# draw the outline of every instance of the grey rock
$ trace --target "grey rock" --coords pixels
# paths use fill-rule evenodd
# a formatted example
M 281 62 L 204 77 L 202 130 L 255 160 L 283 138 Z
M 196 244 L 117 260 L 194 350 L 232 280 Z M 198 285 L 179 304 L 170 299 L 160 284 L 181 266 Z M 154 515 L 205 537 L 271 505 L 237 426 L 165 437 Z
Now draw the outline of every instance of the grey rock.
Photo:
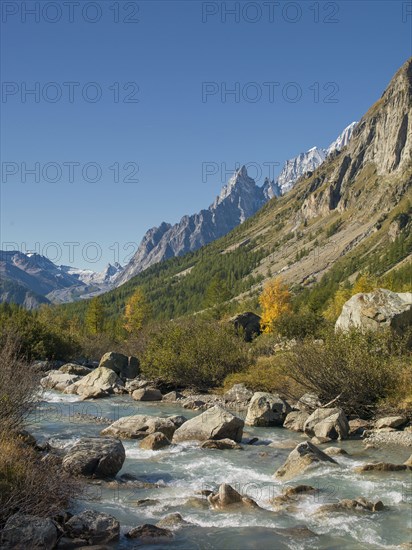
M 50 371 L 45 378 L 40 379 L 40 385 L 45 389 L 59 391 L 63 392 L 64 390 L 80 380 L 81 378 L 80 376 L 72 374 L 68 374 L 57 371 Z
M 347 438 L 349 433 L 349 423 L 342 409 L 338 408 L 321 408 L 316 410 L 309 416 L 304 425 L 304 432 L 308 435 L 320 438 L 341 439 Z
M 87 477 L 94 477 L 101 478 L 114 477 L 121 469 L 125 460 L 125 450 L 121 441 L 110 438 L 89 437 L 80 439 L 67 453 L 64 458 L 62 464 L 64 469 L 68 472 L 74 475 L 81 475 Z
M 80 380 L 69 386 L 65 389 L 65 393 L 77 394 L 84 398 L 95 397 L 102 397 L 107 395 L 117 393 L 123 393 L 124 389 L 124 383 L 113 370 L 108 368 L 99 366 L 89 374 L 81 378 Z
M 76 514 L 65 523 L 65 529 L 71 538 L 85 539 L 88 545 L 104 544 L 119 540 L 120 530 L 120 524 L 114 517 L 104 513 L 91 510 L 87 510 L 79 514 Z
M 104 367 L 113 370 L 120 378 L 125 379 L 132 379 L 136 377 L 139 373 L 139 360 L 135 357 L 128 357 L 120 353 L 112 352 L 108 352 L 102 356 L 101 361 L 100 359 L 99 367 Z
M 182 394 L 179 392 L 175 391 L 171 391 L 164 395 L 163 396 L 162 400 L 166 402 L 176 402 L 176 401 L 184 398 L 183 394 Z
M 76 375 L 79 376 L 84 376 L 92 372 L 92 369 L 82 365 L 80 365 L 76 363 L 67 363 L 63 365 L 63 366 L 59 368 L 59 372 Z
M 194 440 L 205 441 L 209 439 L 222 439 L 227 438 L 232 439 L 237 442 L 241 442 L 244 424 L 242 419 L 232 414 L 220 406 L 216 405 L 197 416 L 187 421 L 175 431 L 173 438 L 174 443 L 189 440 Z
M 176 421 L 176 417 L 163 418 L 144 415 L 132 415 L 134 416 L 123 417 L 116 421 L 106 428 L 102 430 L 101 435 L 107 436 L 111 436 L 128 439 L 141 439 L 156 432 L 161 432 L 170 440 L 172 439 L 173 435 L 177 428 Z
M 256 392 L 253 396 L 249 404 L 245 424 L 253 426 L 282 426 L 287 414 L 290 412 L 291 408 L 286 402 L 277 395 L 272 394 L 265 392 Z
M 149 435 L 140 441 L 140 448 L 147 450 L 158 450 L 170 445 L 171 444 L 168 438 L 161 432 L 156 432 Z
M 299 399 L 296 407 L 298 410 L 306 412 L 310 414 L 315 410 L 320 407 L 321 407 L 321 403 L 318 396 L 313 393 L 306 393 Z
M 215 449 L 224 450 L 235 449 L 240 450 L 244 448 L 241 445 L 230 439 L 224 438 L 225 439 L 213 440 L 207 440 L 202 443 L 200 448 L 211 449 Z
M 56 526 L 51 519 L 16 513 L 8 519 L 3 529 L 0 533 L 1 548 L 5 550 L 23 550 L 35 548 L 45 550 L 51 550 L 55 548 L 58 536 L 58 531 Z
M 212 507 L 218 509 L 224 509 L 233 505 L 239 505 L 249 507 L 254 507 L 258 508 L 257 503 L 249 497 L 243 496 L 239 493 L 232 487 L 228 484 L 225 483 L 220 485 L 218 493 L 214 494 L 210 494 L 207 498 Z
M 254 338 L 252 337 L 258 336 L 261 332 L 260 324 L 261 318 L 260 316 L 252 312 L 245 312 L 236 315 L 229 320 L 234 326 L 235 330 L 239 333 L 242 333 L 245 341 L 249 342 Z
M 336 322 L 335 329 L 346 331 L 353 327 L 357 327 L 364 330 L 376 330 L 389 327 L 400 332 L 402 332 L 412 325 L 412 292 L 401 293 L 397 293 L 384 289 L 378 289 L 369 293 L 360 293 L 353 296 L 344 304 L 341 314 Z
M 162 395 L 159 389 L 148 387 L 146 387 L 133 391 L 132 396 L 134 400 L 139 401 L 162 401 Z
M 389 428 L 399 428 L 403 426 L 407 423 L 408 419 L 402 416 L 398 415 L 397 416 L 393 416 L 381 418 L 376 421 L 374 426 L 376 429 Z
M 309 441 L 298 444 L 296 447 L 289 455 L 285 463 L 275 472 L 275 477 L 287 480 L 304 473 L 308 470 L 326 463 L 336 464 L 336 461 L 324 453 Z
M 155 525 L 149 524 L 145 524 L 132 529 L 126 533 L 125 537 L 132 539 L 138 539 L 142 542 L 152 542 L 157 540 L 155 539 L 169 539 L 173 538 L 173 532 L 168 529 L 162 528 Z
M 283 427 L 290 430 L 298 432 L 304 432 L 304 425 L 306 421 L 309 417 L 308 413 L 304 411 L 292 411 L 287 415 L 283 424 Z
M 244 403 L 248 403 L 253 396 L 253 392 L 247 388 L 243 383 L 233 385 L 231 389 L 226 392 L 223 396 L 226 402 Z

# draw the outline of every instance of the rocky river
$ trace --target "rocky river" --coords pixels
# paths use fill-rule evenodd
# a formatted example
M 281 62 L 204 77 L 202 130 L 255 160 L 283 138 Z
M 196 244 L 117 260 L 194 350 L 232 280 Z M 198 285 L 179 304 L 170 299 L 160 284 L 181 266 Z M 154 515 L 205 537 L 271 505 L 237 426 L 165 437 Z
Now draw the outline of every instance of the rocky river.
M 361 439 L 336 440 L 317 446 L 323 450 L 332 447 L 343 451 L 329 451 L 334 462 L 325 462 L 289 479 L 273 476 L 298 444 L 309 440 L 309 436 L 279 427 L 258 427 L 245 425 L 239 448 L 227 449 L 201 448 L 198 441 L 183 440 L 158 450 L 147 450 L 139 447 L 140 440 L 122 438 L 126 456 L 124 463 L 115 480 L 85 479 L 85 492 L 73 503 L 72 514 L 88 510 L 100 511 L 115 517 L 120 523 L 120 539 L 103 546 L 109 548 L 137 548 L 144 542 L 146 548 L 207 549 L 232 550 L 236 549 L 305 549 L 333 550 L 411 548 L 412 530 L 412 471 L 359 472 L 354 470 L 367 463 L 383 462 L 401 464 L 411 455 L 412 447 L 380 444 L 368 445 Z M 82 401 L 79 396 L 47 390 L 42 393 L 27 428 L 39 443 L 48 441 L 52 448 L 67 452 L 83 437 L 101 437 L 101 432 L 118 419 L 136 414 L 157 417 L 184 416 L 189 419 L 201 414 L 201 410 L 186 410 L 178 403 L 134 401 L 129 395 L 117 395 L 98 400 Z M 257 505 L 214 506 L 208 495 L 217 493 L 222 484 L 228 484 L 247 501 Z M 132 529 L 145 524 L 167 527 L 168 536 L 147 540 L 128 538 L 124 535 Z M 383 503 L 374 509 L 352 503 L 359 497 L 363 497 L 367 503 Z M 288 488 L 303 485 L 312 489 L 298 489 L 294 495 Z M 235 410 L 233 414 L 244 418 L 247 411 Z

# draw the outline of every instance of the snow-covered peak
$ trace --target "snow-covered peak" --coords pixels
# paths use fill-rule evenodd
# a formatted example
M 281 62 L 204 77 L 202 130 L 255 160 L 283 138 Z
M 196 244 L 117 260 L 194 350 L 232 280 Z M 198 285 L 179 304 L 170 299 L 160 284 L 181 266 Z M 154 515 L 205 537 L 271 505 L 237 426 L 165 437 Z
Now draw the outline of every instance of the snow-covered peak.
M 277 183 L 281 190 L 283 195 L 291 189 L 299 178 L 309 171 L 313 171 L 321 164 L 322 164 L 326 157 L 326 152 L 322 149 L 315 147 L 313 147 L 304 153 L 302 153 L 295 157 L 286 161 L 280 174 L 277 180 Z
M 331 153 L 336 150 L 340 151 L 344 147 L 348 144 L 353 134 L 353 132 L 358 122 L 353 122 L 345 128 L 342 133 L 338 136 L 336 140 L 332 142 L 326 150 L 327 157 Z

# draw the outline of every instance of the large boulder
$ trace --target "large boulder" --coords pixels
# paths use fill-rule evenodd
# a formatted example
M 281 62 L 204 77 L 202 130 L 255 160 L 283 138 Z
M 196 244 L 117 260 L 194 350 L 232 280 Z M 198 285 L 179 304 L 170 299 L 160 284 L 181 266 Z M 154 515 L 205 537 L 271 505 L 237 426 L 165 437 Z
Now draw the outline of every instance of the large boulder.
M 114 517 L 104 513 L 91 510 L 87 510 L 71 517 L 65 524 L 65 529 L 70 537 L 74 539 L 86 540 L 88 545 L 106 544 L 118 540 L 120 533 L 120 524 Z
M 287 415 L 283 424 L 283 427 L 290 430 L 298 432 L 304 432 L 304 426 L 306 421 L 309 417 L 308 413 L 304 411 L 292 411 Z
M 4 550 L 15 549 L 20 550 L 36 548 L 46 550 L 50 550 L 54 549 L 57 543 L 58 533 L 56 526 L 52 519 L 16 513 L 8 519 L 3 530 L 0 532 L 0 547 Z
M 79 440 L 67 453 L 63 460 L 62 465 L 64 470 L 74 475 L 79 475 L 87 477 L 104 478 L 110 478 L 116 476 L 122 467 L 125 460 L 125 450 L 123 444 L 118 439 L 109 438 L 87 437 Z
M 282 426 L 285 419 L 291 408 L 286 402 L 277 395 L 264 392 L 256 392 L 250 401 L 245 422 L 247 425 L 254 426 Z
M 321 408 L 314 411 L 308 418 L 304 424 L 304 432 L 308 435 L 320 438 L 339 439 L 344 439 L 348 437 L 349 431 L 349 423 L 342 409 L 338 408 Z
M 67 363 L 60 367 L 58 371 L 64 373 L 69 374 L 73 374 L 79 376 L 85 376 L 94 370 L 90 368 L 76 363 Z
M 134 415 L 121 418 L 102 430 L 101 434 L 105 436 L 112 436 L 127 439 L 143 439 L 148 435 L 157 432 L 162 432 L 170 441 L 172 438 L 174 433 L 180 424 L 179 417 L 168 417 L 170 418 L 155 417 L 143 415 Z
M 136 377 L 140 371 L 138 358 L 134 357 L 128 357 L 120 353 L 112 352 L 108 352 L 102 356 L 101 361 L 100 359 L 99 367 L 104 367 L 113 370 L 120 378 L 125 379 L 132 379 Z
M 235 329 L 238 333 L 242 332 L 245 341 L 251 341 L 254 337 L 259 335 L 261 332 L 260 324 L 261 318 L 260 316 L 252 312 L 245 312 L 236 315 L 229 320 L 234 325 Z
M 52 371 L 40 380 L 40 386 L 44 389 L 59 391 L 63 392 L 67 388 L 81 379 L 81 377 L 77 375 L 64 373 L 57 371 Z
M 241 450 L 244 448 L 240 444 L 228 438 L 217 440 L 206 440 L 201 444 L 201 448 L 206 449 L 212 449 L 227 450 L 234 449 Z
M 353 296 L 344 304 L 341 314 L 336 322 L 335 329 L 338 330 L 348 331 L 351 327 L 357 327 L 364 330 L 376 330 L 389 327 L 402 333 L 404 330 L 412 325 L 412 292 L 401 293 L 397 293 L 384 289 L 378 289 L 368 293 L 360 293 Z
M 308 470 L 318 466 L 324 463 L 328 463 L 337 464 L 336 461 L 324 453 L 318 448 L 310 442 L 306 441 L 297 445 L 295 449 L 290 453 L 285 463 L 276 471 L 275 476 L 284 480 L 288 480 L 304 473 Z
M 237 442 L 241 441 L 244 425 L 244 421 L 240 418 L 232 414 L 217 404 L 201 414 L 189 420 L 176 430 L 173 437 L 173 442 L 179 442 L 189 440 L 194 440 L 205 441 L 210 439 L 214 440 L 228 438 Z
M 89 374 L 83 377 L 78 381 L 66 388 L 65 393 L 77 394 L 84 398 L 95 397 L 101 397 L 116 393 L 122 393 L 124 390 L 124 384 L 114 371 L 105 367 L 98 367 Z

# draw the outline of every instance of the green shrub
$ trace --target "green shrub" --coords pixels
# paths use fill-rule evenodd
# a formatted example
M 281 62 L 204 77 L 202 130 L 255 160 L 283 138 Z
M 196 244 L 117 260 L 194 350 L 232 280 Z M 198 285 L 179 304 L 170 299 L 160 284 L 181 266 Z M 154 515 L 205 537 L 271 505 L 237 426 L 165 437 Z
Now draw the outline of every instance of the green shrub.
M 321 315 L 308 311 L 310 312 L 289 313 L 281 315 L 276 321 L 273 328 L 276 333 L 285 338 L 301 340 L 309 336 L 316 338 L 319 338 L 326 326 L 326 321 Z
M 347 414 L 352 413 L 371 417 L 380 401 L 396 393 L 403 371 L 411 368 L 411 358 L 406 339 L 399 338 L 390 332 L 373 332 L 365 333 L 353 330 L 347 333 L 331 331 L 323 341 L 306 340 L 297 345 L 286 357 L 284 373 L 309 390 L 318 394 L 323 403 L 336 399 L 336 403 L 343 407 Z
M 227 376 L 224 383 L 224 387 L 225 391 L 229 390 L 234 384 L 242 383 L 249 389 L 253 391 L 263 391 L 271 393 L 276 393 L 286 398 L 298 395 L 299 397 L 305 392 L 305 388 L 291 378 L 285 373 L 284 362 L 284 353 L 278 353 L 269 357 L 261 357 L 244 371 Z
M 194 318 L 178 321 L 174 321 L 158 325 L 152 329 L 152 334 L 147 335 L 147 343 L 141 359 L 142 373 L 148 377 L 158 379 L 165 383 L 179 387 L 195 387 L 201 389 L 206 389 L 220 385 L 228 374 L 239 371 L 245 368 L 248 361 L 246 347 L 243 341 L 234 334 L 233 328 L 221 323 L 211 322 Z

